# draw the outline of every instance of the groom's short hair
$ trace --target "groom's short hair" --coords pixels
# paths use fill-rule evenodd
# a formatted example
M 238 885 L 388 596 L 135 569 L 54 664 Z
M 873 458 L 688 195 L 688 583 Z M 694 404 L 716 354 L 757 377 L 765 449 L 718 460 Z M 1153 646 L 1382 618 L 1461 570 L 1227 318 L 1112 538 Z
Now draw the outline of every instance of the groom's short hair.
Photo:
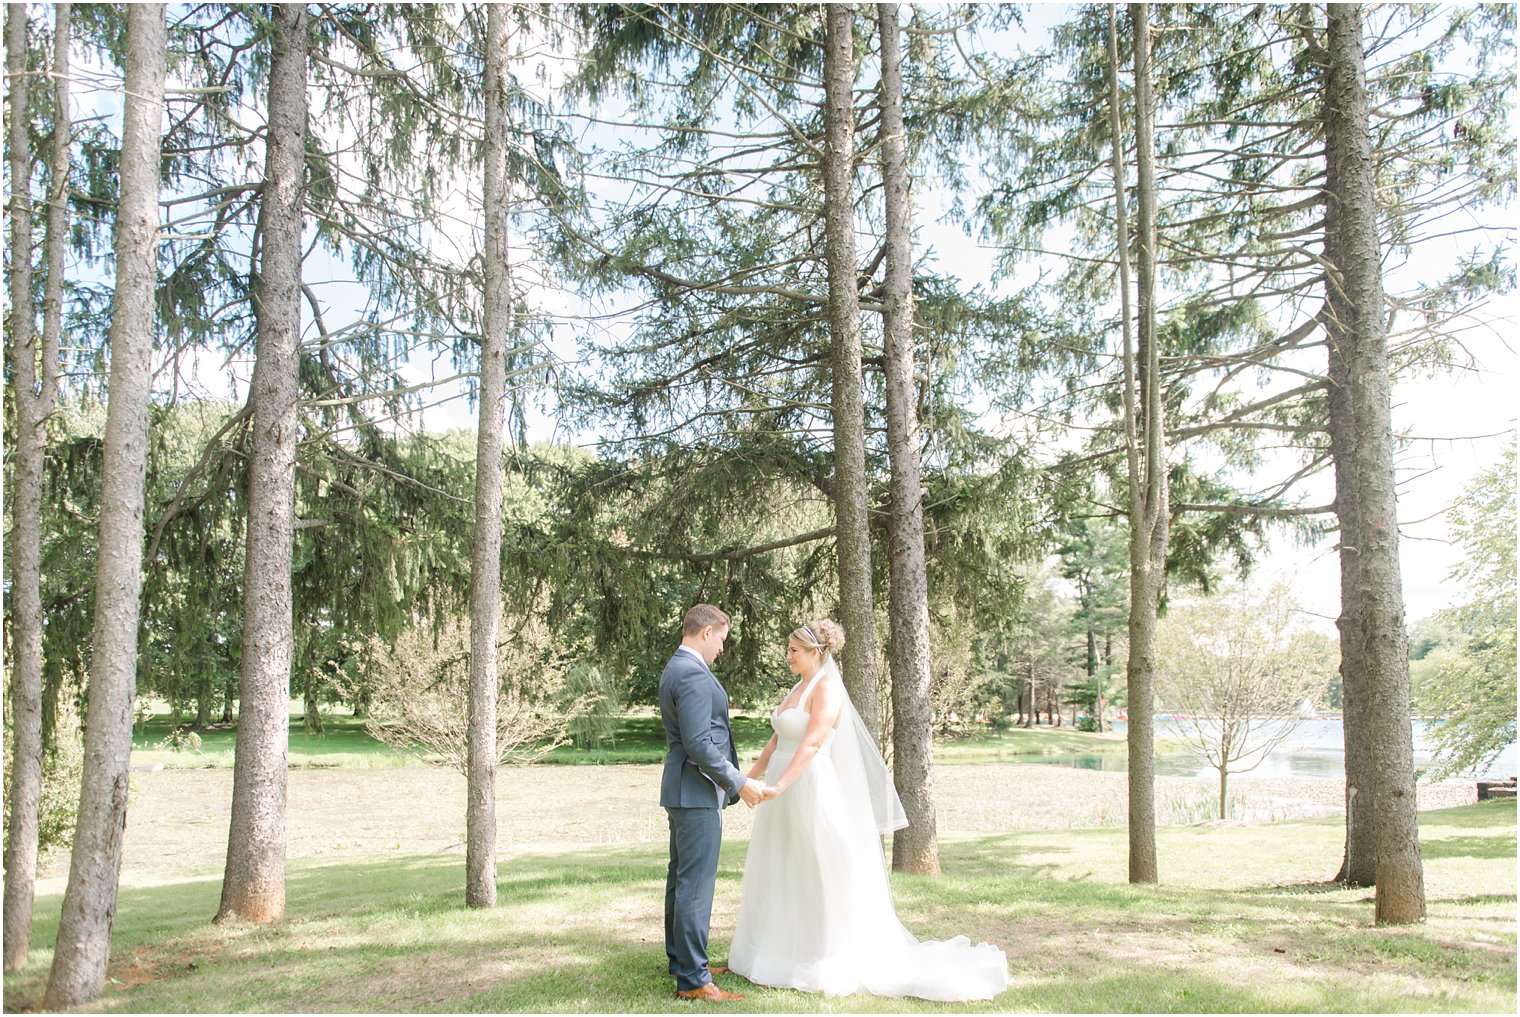
M 719 608 L 708 604 L 697 604 L 688 610 L 683 619 L 682 628 L 683 637 L 699 634 L 702 630 L 710 626 L 727 628 L 731 626 L 729 616 Z

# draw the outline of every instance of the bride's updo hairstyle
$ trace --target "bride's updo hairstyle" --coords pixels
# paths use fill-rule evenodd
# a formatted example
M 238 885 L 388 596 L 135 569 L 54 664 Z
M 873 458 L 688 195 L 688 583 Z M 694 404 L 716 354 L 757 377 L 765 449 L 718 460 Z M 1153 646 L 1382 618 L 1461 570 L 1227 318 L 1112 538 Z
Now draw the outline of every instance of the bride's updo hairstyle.
M 830 655 L 836 655 L 845 644 L 845 637 L 842 627 L 836 622 L 826 619 L 818 619 L 806 623 L 791 633 L 791 638 L 809 647 Z

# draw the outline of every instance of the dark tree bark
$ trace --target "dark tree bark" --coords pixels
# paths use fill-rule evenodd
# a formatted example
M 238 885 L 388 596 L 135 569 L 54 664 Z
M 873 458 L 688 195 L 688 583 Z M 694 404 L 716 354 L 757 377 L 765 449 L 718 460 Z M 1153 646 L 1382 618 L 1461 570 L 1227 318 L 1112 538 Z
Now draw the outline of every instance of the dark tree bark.
M 209 667 L 200 684 L 197 695 L 196 729 L 203 730 L 210 726 L 215 686 Z
M 320 711 L 320 702 L 317 694 L 319 681 L 317 672 L 313 670 L 305 676 L 303 683 L 303 724 L 306 735 L 323 735 L 323 724 Z
M 262 242 L 254 305 L 257 327 L 256 359 L 250 393 L 253 421 L 248 488 L 248 519 L 242 647 L 231 825 L 218 921 L 235 917 L 259 923 L 281 919 L 285 905 L 285 825 L 291 674 L 294 640 L 291 571 L 294 531 L 294 472 L 299 433 L 299 348 L 302 209 L 307 108 L 308 15 L 303 3 L 273 6 L 265 178 L 258 221 Z
M 1345 767 L 1346 836 L 1342 865 L 1335 879 L 1351 886 L 1372 886 L 1375 882 L 1375 825 L 1376 807 L 1362 617 L 1354 467 L 1356 434 L 1351 405 L 1350 366 L 1343 354 L 1349 351 L 1349 337 L 1341 334 L 1341 323 L 1349 319 L 1337 287 L 1330 287 L 1326 325 L 1329 334 L 1329 432 L 1334 469 L 1336 511 L 1339 522 L 1339 564 L 1341 607 L 1337 623 L 1342 683 L 1342 719 Z M 1333 264 L 1340 260 L 1334 249 L 1336 202 L 1326 202 L 1326 261 Z
M 45 755 L 55 751 L 58 719 L 58 707 L 63 685 L 63 668 L 59 662 L 43 660 L 42 724 L 41 733 L 42 750 Z
M 898 5 L 877 4 L 882 66 L 879 85 L 886 220 L 884 307 L 884 351 L 891 499 L 890 618 L 894 775 L 910 825 L 893 836 L 892 858 L 894 870 L 935 876 L 940 873 L 935 810 L 928 591 L 922 507 L 922 470 L 912 331 L 913 312 L 910 196 L 904 126 Z
M 1096 710 L 1097 732 L 1102 733 L 1108 730 L 1105 720 L 1106 700 L 1104 694 L 1104 683 L 1099 681 L 1095 673 L 1094 678 L 1094 685 L 1096 700 Z M 1105 667 L 1111 665 L 1112 651 L 1112 635 L 1108 634 L 1106 638 L 1105 661 Z
M 145 4 L 128 8 L 125 98 L 115 242 L 116 279 L 110 337 L 109 399 L 103 457 L 99 543 L 82 784 L 69 875 L 43 1007 L 54 1010 L 78 1006 L 97 997 L 105 983 L 118 886 L 127 805 L 143 555 L 145 482 L 157 263 L 159 176 L 167 34 L 163 5 Z
M 1020 705 L 1022 713 L 1022 725 L 1027 729 L 1032 729 L 1035 723 L 1035 685 L 1034 666 L 1031 660 L 1027 665 L 1027 676 L 1020 697 Z
M 1363 654 L 1366 668 L 1365 707 L 1372 734 L 1372 780 L 1376 806 L 1373 834 L 1375 845 L 1376 919 L 1379 924 L 1405 924 L 1423 921 L 1426 913 L 1413 762 L 1408 657 L 1400 571 L 1389 365 L 1377 214 L 1375 167 L 1367 101 L 1360 4 L 1327 4 L 1325 108 L 1327 202 L 1335 205 L 1330 288 L 1337 294 L 1330 311 L 1336 320 L 1329 333 L 1347 364 L 1355 446 L 1352 465 L 1356 498 L 1357 528 L 1355 534 Z
M 1110 632 L 1105 639 L 1105 658 L 1104 656 L 1105 667 L 1111 669 L 1113 665 L 1113 638 Z M 1100 698 L 1100 717 L 1101 719 L 1103 709 L 1106 708 L 1106 701 Z M 1105 729 L 1100 723 L 1100 730 L 1111 730 L 1111 725 Z
M 829 4 L 826 9 L 825 76 L 825 220 L 833 378 L 831 399 L 835 463 L 834 495 L 840 595 L 840 620 L 849 641 L 840 663 L 848 694 L 873 735 L 880 737 L 881 723 L 878 695 L 865 466 L 863 374 L 853 195 L 855 152 L 853 4 Z
M 495 777 L 497 762 L 496 727 L 498 675 L 496 640 L 500 614 L 500 560 L 503 477 L 502 460 L 510 305 L 506 229 L 508 212 L 506 130 L 508 36 L 506 8 L 493 4 L 488 8 L 486 50 L 484 57 L 485 118 L 484 153 L 484 317 L 481 340 L 480 397 L 477 442 L 472 560 L 471 677 L 468 725 L 466 903 L 472 907 L 489 907 L 497 903 Z

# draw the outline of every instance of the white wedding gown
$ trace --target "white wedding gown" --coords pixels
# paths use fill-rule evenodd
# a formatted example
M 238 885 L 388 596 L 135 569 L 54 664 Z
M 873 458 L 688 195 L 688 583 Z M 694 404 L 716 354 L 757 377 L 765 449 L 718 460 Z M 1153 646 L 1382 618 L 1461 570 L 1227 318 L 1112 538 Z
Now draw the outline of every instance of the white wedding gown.
M 877 828 L 869 803 L 844 794 L 831 752 L 835 731 L 802 774 L 784 793 L 757 808 L 745 868 L 739 915 L 727 965 L 756 984 L 841 995 L 862 991 L 887 998 L 909 996 L 938 1001 L 991 1000 L 1009 984 L 1006 955 L 997 947 L 958 936 L 946 941 L 919 941 L 897 920 Z M 778 743 L 767 767 L 766 782 L 772 785 L 786 771 L 806 732 L 810 715 L 798 707 L 772 715 Z

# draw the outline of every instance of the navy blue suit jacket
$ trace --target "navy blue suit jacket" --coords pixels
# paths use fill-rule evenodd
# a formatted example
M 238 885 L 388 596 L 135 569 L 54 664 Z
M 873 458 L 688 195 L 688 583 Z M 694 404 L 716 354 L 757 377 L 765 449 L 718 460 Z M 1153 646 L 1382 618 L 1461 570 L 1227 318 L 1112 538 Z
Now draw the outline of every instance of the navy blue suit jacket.
M 678 650 L 664 668 L 659 683 L 659 704 L 667 741 L 667 752 L 661 784 L 660 806 L 680 808 L 725 806 L 735 803 L 746 778 L 739 769 L 729 718 L 729 700 L 725 690 L 700 659 L 684 650 Z

